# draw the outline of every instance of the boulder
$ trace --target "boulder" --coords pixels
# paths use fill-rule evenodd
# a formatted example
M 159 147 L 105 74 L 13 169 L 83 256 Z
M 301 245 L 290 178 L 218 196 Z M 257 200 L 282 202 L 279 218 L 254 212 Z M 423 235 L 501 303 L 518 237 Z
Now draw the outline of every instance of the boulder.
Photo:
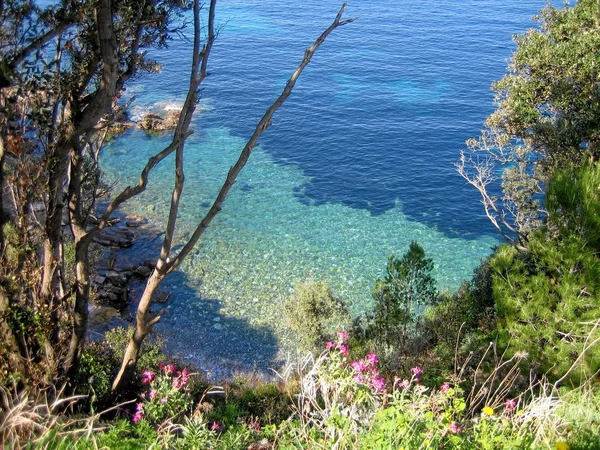
M 144 115 L 139 123 L 139 127 L 145 131 L 154 132 L 161 132 L 176 129 L 181 110 L 171 109 L 163 116 L 153 112 L 150 112 Z

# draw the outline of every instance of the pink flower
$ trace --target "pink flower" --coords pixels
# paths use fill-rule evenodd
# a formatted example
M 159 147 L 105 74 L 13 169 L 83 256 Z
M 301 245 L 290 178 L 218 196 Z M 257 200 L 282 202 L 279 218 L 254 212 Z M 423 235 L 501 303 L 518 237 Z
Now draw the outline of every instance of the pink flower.
M 257 431 L 257 432 L 261 430 L 261 426 L 259 422 L 257 421 L 253 421 L 255 422 L 251 422 L 247 423 L 247 425 L 249 429 Z
M 140 421 L 143 417 L 143 413 L 141 412 L 137 412 L 133 415 L 132 420 L 135 424 L 136 423 Z
M 411 385 L 409 380 L 405 379 L 400 383 L 398 385 L 399 388 L 409 390 Z
M 164 397 L 160 399 L 160 401 L 162 404 L 166 404 L 168 399 L 167 397 Z
M 341 342 L 345 342 L 347 341 L 349 336 L 348 332 L 344 331 L 339 331 L 337 334 L 338 340 Z
M 163 370 L 165 375 L 169 375 L 175 372 L 175 368 L 173 364 L 167 364 L 169 365 L 164 365 L 164 366 Z
M 150 390 L 148 393 L 148 398 L 149 396 L 150 400 L 154 400 L 155 397 L 156 399 L 156 395 L 157 395 L 155 391 L 154 390 Z
M 213 422 L 210 427 L 211 430 L 214 431 L 220 431 L 222 428 L 220 424 L 216 422 Z
M 335 349 L 336 345 L 334 342 L 330 341 L 328 342 L 327 342 L 325 347 L 326 347 L 327 350 L 331 350 Z
M 374 389 L 378 392 L 381 392 L 383 389 L 385 385 L 385 381 L 384 378 L 380 377 L 375 377 L 371 380 L 371 384 Z
M 186 384 L 189 380 L 189 373 L 187 369 L 183 369 L 180 374 L 180 376 L 182 383 Z
M 349 352 L 348 347 L 346 344 L 343 343 L 338 346 L 338 347 L 341 353 L 345 356 L 347 356 Z
M 144 405 L 141 403 L 137 403 L 136 406 L 136 412 L 142 412 L 143 410 Z
M 142 383 L 147 384 L 153 381 L 155 377 L 155 373 L 154 372 L 149 370 L 144 370 L 146 371 L 142 372 Z
M 359 374 L 364 372 L 368 369 L 367 366 L 367 365 L 363 359 L 351 363 L 351 367 Z
M 516 407 L 517 403 L 515 399 L 507 399 L 504 404 L 505 408 L 507 411 L 511 411 Z
M 175 378 L 172 383 L 173 388 L 178 389 L 179 389 L 183 386 L 183 382 L 182 382 L 181 378 Z
M 462 429 L 459 425 L 454 422 L 452 422 L 449 426 L 449 432 L 453 434 L 457 434 L 461 432 L 462 430 Z
M 360 384 L 364 384 L 365 380 L 365 379 L 362 375 L 358 375 L 358 374 L 353 377 L 354 381 L 355 381 Z
M 372 367 L 376 366 L 378 362 L 378 358 L 376 354 L 374 353 L 369 353 L 371 354 L 367 354 L 366 358 L 368 365 L 370 365 Z
M 422 374 L 423 372 L 422 368 L 421 368 L 417 366 L 410 369 L 411 374 L 416 377 Z
M 446 383 L 444 383 L 444 384 L 440 386 L 439 391 L 444 394 L 446 394 L 451 388 L 450 384 Z

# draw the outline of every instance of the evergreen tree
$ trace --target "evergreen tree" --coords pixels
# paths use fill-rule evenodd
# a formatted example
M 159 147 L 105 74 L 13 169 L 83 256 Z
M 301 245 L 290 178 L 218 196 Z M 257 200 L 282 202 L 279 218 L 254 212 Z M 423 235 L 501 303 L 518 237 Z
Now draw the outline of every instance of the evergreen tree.
M 391 255 L 387 265 L 387 272 L 385 278 L 376 281 L 373 291 L 375 303 L 374 331 L 378 342 L 389 347 L 404 346 L 409 332 L 418 320 L 418 316 L 423 312 L 426 306 L 432 305 L 437 295 L 435 280 L 431 275 L 434 265 L 432 260 L 425 257 L 425 250 L 414 240 L 410 245 L 408 252 L 401 259 Z

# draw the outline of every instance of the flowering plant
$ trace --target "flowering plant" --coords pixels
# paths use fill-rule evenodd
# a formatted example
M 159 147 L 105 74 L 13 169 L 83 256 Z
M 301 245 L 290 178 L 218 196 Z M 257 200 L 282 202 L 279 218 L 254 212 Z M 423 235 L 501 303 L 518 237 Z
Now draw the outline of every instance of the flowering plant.
M 191 403 L 188 387 L 190 373 L 185 369 L 178 371 L 173 364 L 169 364 L 159 363 L 159 372 L 148 370 L 142 371 L 142 383 L 148 386 L 148 389 L 140 395 L 141 401 L 136 404 L 136 411 L 132 418 L 133 422 L 137 422 L 144 419 L 153 424 L 158 424 L 168 419 L 172 419 L 188 410 Z

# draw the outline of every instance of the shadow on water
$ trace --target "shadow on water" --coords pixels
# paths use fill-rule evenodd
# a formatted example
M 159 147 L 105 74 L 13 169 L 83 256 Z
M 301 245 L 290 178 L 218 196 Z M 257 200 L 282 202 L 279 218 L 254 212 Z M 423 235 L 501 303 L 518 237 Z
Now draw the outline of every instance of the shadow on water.
M 272 330 L 265 327 L 254 327 L 245 319 L 229 317 L 221 314 L 222 302 L 218 299 L 201 297 L 198 292 L 198 286 L 191 285 L 186 274 L 180 271 L 169 274 L 160 286 L 160 290 L 169 294 L 168 300 L 163 304 L 155 302 L 150 309 L 153 314 L 165 308 L 160 322 L 155 326 L 155 330 L 164 338 L 166 353 L 205 373 L 207 377 L 213 381 L 226 379 L 240 373 L 255 372 L 264 378 L 270 375 L 270 368 L 277 369 L 283 362 L 277 359 L 278 345 Z M 155 260 L 160 250 L 164 233 L 148 227 L 141 227 L 136 230 L 136 240 L 131 248 L 117 250 L 115 264 L 117 269 L 140 264 L 147 260 Z M 145 286 L 145 280 L 130 282 L 130 302 L 128 311 L 134 319 L 137 304 Z

